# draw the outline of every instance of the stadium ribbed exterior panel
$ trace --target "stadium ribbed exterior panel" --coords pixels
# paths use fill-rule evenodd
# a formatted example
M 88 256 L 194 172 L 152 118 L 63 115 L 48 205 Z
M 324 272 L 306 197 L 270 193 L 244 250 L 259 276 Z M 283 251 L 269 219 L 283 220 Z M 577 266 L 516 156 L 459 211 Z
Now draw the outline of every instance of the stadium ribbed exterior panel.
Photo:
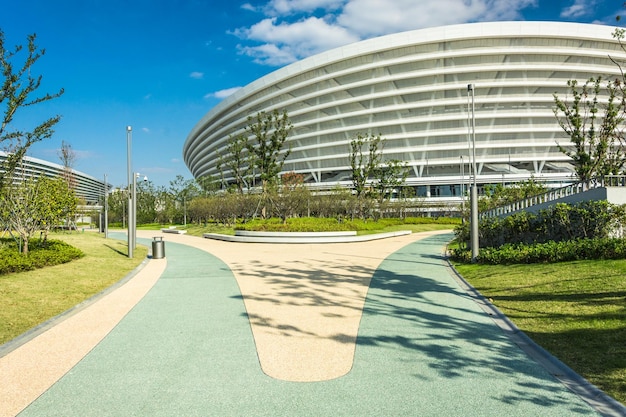
M 101 204 L 105 189 L 104 181 L 99 180 L 87 174 L 72 169 L 70 172 L 73 185 L 76 196 L 83 199 L 85 205 L 94 205 Z M 21 181 L 22 178 L 36 178 L 40 176 L 45 176 L 50 178 L 63 177 L 67 175 L 63 166 L 58 164 L 31 157 L 25 156 L 22 161 L 22 168 L 14 181 Z M 0 151 L 0 169 L 2 169 L 2 165 L 6 159 L 7 153 Z M 111 188 L 109 184 L 108 188 Z
M 556 184 L 573 181 L 573 169 L 570 159 L 557 149 L 557 142 L 563 145 L 570 143 L 554 116 L 554 96 L 567 97 L 567 81 L 573 79 L 583 82 L 591 77 L 619 77 L 620 69 L 611 59 L 626 62 L 626 55 L 612 35 L 613 27 L 597 25 L 556 22 L 495 22 L 448 26 L 400 33 L 363 41 L 313 56 L 280 69 L 251 83 L 225 99 L 207 113 L 189 133 L 183 149 L 184 160 L 195 178 L 208 175 L 218 178 L 218 154 L 224 154 L 229 136 L 243 133 L 249 117 L 261 111 L 286 110 L 295 128 L 287 143 L 291 150 L 282 171 L 302 173 L 310 185 L 327 188 L 337 185 L 350 185 L 349 144 L 359 134 L 379 134 L 386 140 L 383 153 L 385 158 L 406 161 L 411 170 L 406 184 L 415 186 L 419 195 L 440 196 L 457 196 L 469 179 L 471 147 L 475 136 L 477 179 L 478 184 L 510 182 L 531 178 Z M 468 83 L 474 86 L 473 99 L 468 90 Z

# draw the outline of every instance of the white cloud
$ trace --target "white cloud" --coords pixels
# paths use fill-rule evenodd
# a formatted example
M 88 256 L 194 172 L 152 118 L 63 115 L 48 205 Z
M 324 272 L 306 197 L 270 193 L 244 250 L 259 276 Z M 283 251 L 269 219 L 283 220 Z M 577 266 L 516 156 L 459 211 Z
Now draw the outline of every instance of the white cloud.
M 204 73 L 195 71 L 189 74 L 189 77 L 195 79 L 202 79 L 204 77 Z
M 309 12 L 317 10 L 338 10 L 347 0 L 271 0 L 265 8 L 266 12 L 271 15 L 289 15 L 294 13 Z
M 521 10 L 538 5 L 536 0 L 338 0 L 270 0 L 263 9 L 267 17 L 249 27 L 241 28 L 231 32 L 247 42 L 238 49 L 243 53 L 253 58 L 255 62 L 275 66 L 284 65 L 323 51 L 372 37 L 414 29 L 475 21 L 510 20 L 519 19 Z M 579 2 L 596 0 L 575 0 Z
M 240 86 L 236 86 L 238 87 L 227 88 L 229 89 L 220 90 L 216 92 L 206 94 L 203 98 L 215 98 L 222 99 L 229 96 L 241 88 Z
M 563 9 L 560 14 L 560 17 L 565 18 L 575 18 L 583 16 L 587 14 L 593 13 L 596 1 L 594 0 L 575 0 L 572 5 Z
M 272 65 L 281 65 L 336 47 L 358 41 L 359 37 L 352 34 L 345 28 L 327 23 L 323 18 L 310 17 L 293 23 L 277 23 L 277 18 L 268 18 L 246 29 L 239 29 L 238 35 L 249 40 L 264 42 L 264 45 L 239 48 L 242 52 L 255 58 L 256 62 Z
M 246 3 L 242 5 L 241 4 L 241 9 L 251 11 L 256 11 L 256 8 L 252 5 L 250 3 Z
M 140 129 L 142 130 L 142 131 L 146 133 L 150 133 L 150 129 L 146 127 L 144 127 Z

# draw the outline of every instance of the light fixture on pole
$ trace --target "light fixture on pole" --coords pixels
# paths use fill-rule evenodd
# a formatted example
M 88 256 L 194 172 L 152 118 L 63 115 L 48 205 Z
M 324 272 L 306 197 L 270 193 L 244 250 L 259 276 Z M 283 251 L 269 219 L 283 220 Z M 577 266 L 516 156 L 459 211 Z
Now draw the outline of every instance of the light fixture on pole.
M 127 223 L 128 227 L 128 257 L 133 259 L 134 239 L 133 233 L 134 227 L 133 220 L 134 216 L 133 207 L 133 194 L 132 196 L 133 178 L 131 164 L 131 153 L 132 131 L 132 127 L 128 125 L 126 129 L 127 133 L 127 163 L 128 185 L 127 192 L 128 190 L 128 219 Z
M 470 242 L 472 255 L 471 258 L 475 262 L 479 254 L 479 241 L 478 218 L 478 202 L 477 187 L 476 152 L 475 123 L 474 84 L 468 84 L 468 102 L 471 92 L 471 131 L 472 151 L 471 158 L 472 184 L 470 190 L 470 202 L 471 206 L 470 227 Z

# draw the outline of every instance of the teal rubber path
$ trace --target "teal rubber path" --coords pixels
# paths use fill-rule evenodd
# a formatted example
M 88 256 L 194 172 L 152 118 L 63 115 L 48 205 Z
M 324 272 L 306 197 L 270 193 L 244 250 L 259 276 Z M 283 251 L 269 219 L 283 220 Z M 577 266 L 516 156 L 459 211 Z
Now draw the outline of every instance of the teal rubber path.
M 264 374 L 260 367 L 246 310 L 234 276 L 226 265 L 214 256 L 193 247 L 167 242 L 167 269 L 152 289 L 100 344 L 59 381 L 22 412 L 20 416 L 327 416 L 463 416 L 534 417 L 598 415 L 595 411 L 522 352 L 457 284 L 448 270 L 440 253 L 451 235 L 438 235 L 407 245 L 384 260 L 372 279 L 362 317 L 352 370 L 346 376 L 323 382 L 299 383 L 276 380 Z

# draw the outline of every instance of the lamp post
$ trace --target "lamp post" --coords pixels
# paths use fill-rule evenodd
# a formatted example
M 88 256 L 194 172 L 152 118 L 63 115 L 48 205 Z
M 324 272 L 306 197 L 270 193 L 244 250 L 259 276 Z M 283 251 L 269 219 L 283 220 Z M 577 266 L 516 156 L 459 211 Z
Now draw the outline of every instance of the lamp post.
M 472 181 L 470 192 L 471 215 L 470 224 L 470 241 L 472 254 L 471 259 L 475 262 L 479 254 L 479 241 L 478 218 L 478 204 L 477 187 L 476 152 L 475 123 L 474 87 L 474 84 L 468 84 L 468 108 L 469 104 L 470 92 L 471 94 L 471 132 L 472 150 L 471 159 Z
M 103 218 L 104 224 L 104 235 L 105 239 L 108 238 L 108 189 L 107 178 L 107 174 L 104 174 L 104 220 Z
M 133 173 L 132 192 L 132 203 L 133 207 L 132 208 L 133 215 L 132 238 L 132 248 L 135 249 L 136 247 L 136 237 L 137 235 L 136 230 L 137 220 L 136 222 L 137 214 L 137 180 L 140 176 L 140 173 Z M 144 176 L 143 182 L 149 181 L 148 180 L 147 176 Z
M 464 197 L 464 193 L 465 189 L 464 184 L 465 179 L 464 172 L 464 166 L 463 155 L 460 155 L 460 173 L 461 177 L 460 184 L 461 206 L 461 218 L 463 219 L 465 207 Z
M 133 207 L 132 210 L 133 214 L 132 239 L 132 245 L 133 251 L 136 247 L 136 221 L 137 213 L 136 190 L 136 180 L 140 173 L 133 173 L 132 194 L 132 203 Z
M 133 192 L 133 178 L 131 164 L 131 154 L 132 132 L 132 127 L 128 125 L 126 129 L 127 135 L 127 163 L 128 185 L 128 219 L 127 223 L 128 227 L 128 231 L 127 235 L 128 239 L 128 257 L 133 259 L 134 241 L 134 220 L 135 214 L 133 210 L 134 197 Z

